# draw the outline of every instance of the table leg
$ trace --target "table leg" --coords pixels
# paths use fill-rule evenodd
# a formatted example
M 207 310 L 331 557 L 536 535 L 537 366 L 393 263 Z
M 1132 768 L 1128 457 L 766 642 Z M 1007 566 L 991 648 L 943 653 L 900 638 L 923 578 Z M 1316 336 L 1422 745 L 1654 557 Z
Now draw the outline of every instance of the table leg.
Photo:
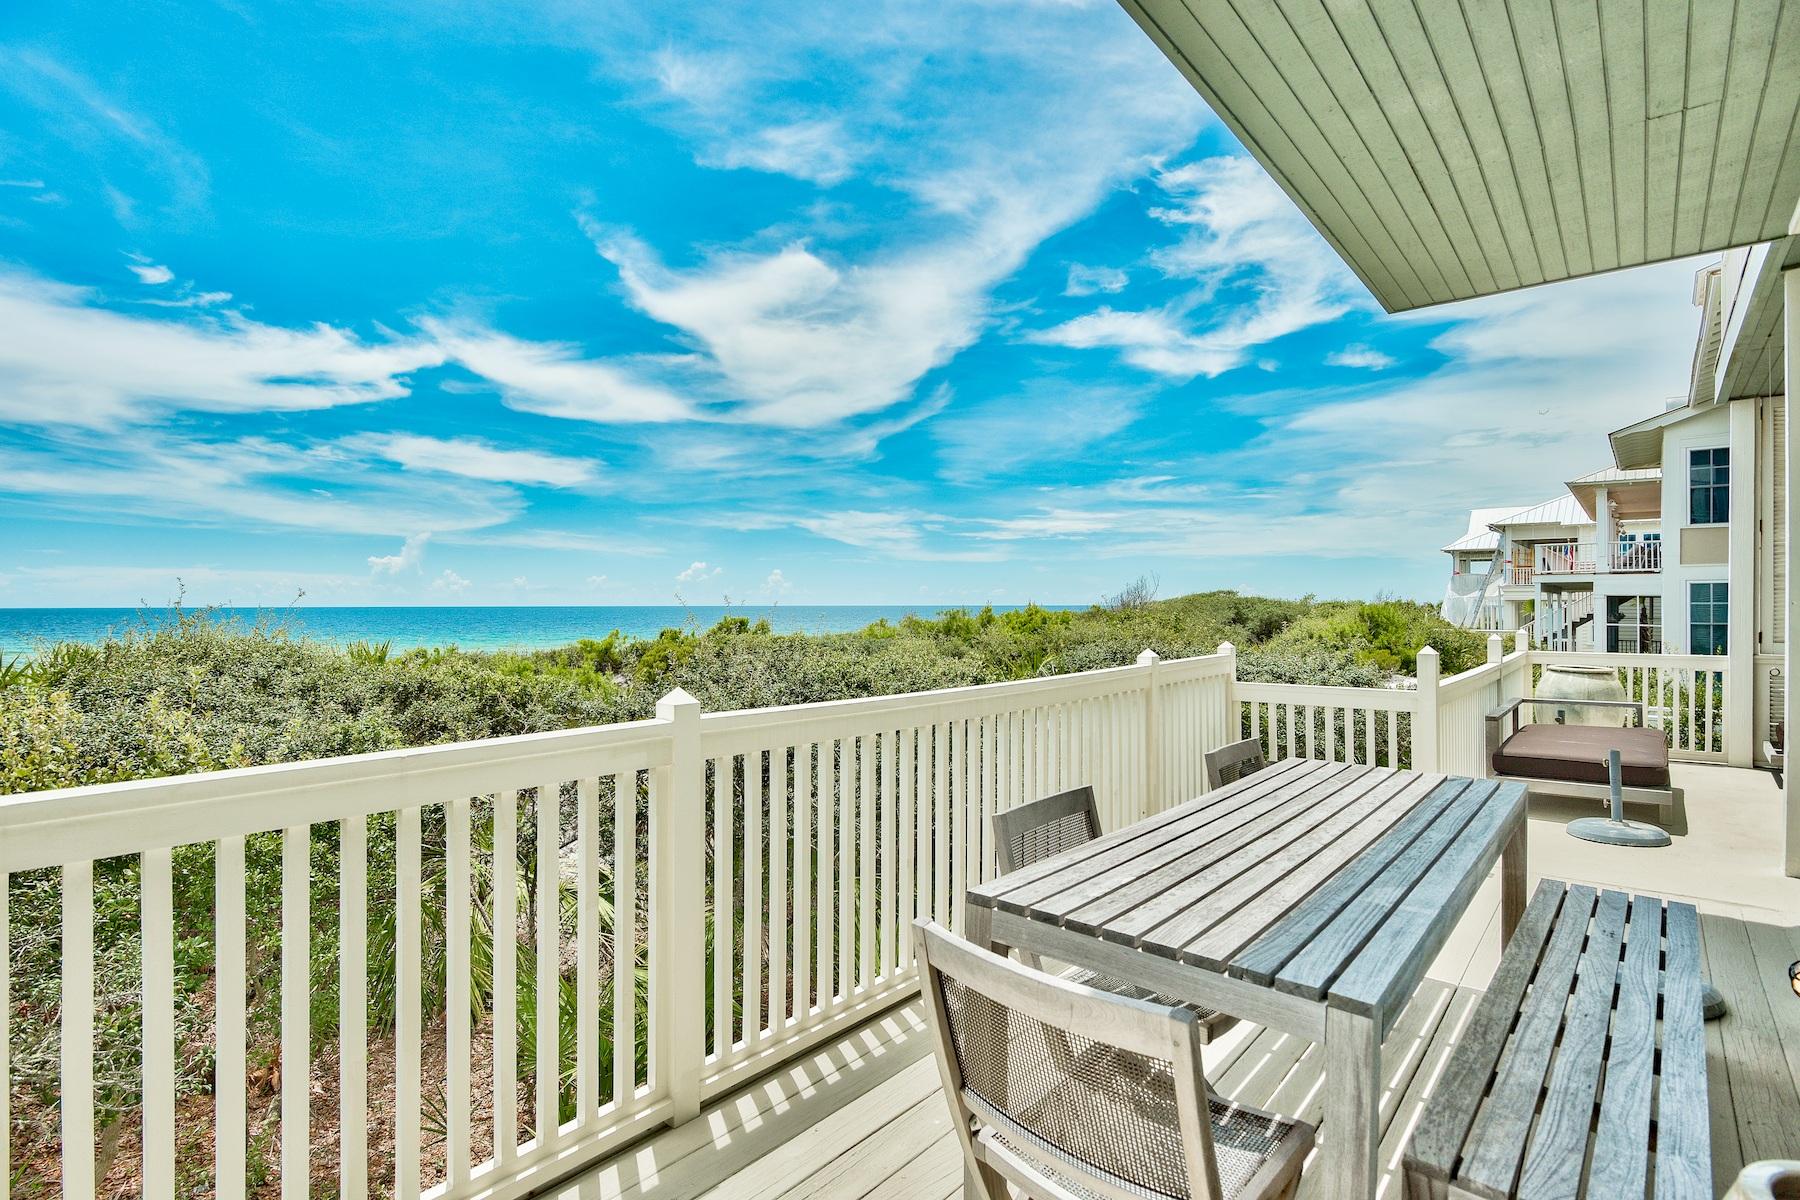
M 1374 1200 L 1379 1177 L 1379 1150 L 1380 1048 L 1375 1021 L 1343 1009 L 1329 1008 L 1326 1017 L 1324 1115 L 1320 1164 L 1325 1176 L 1322 1195 L 1337 1200 Z
M 1528 822 L 1521 817 L 1502 853 L 1502 890 L 1501 913 L 1503 946 L 1508 943 L 1527 906 L 1529 894 L 1528 855 Z
M 1010 955 L 1010 948 L 995 942 L 992 935 L 993 909 L 973 904 L 966 904 L 964 914 L 964 926 L 962 933 L 964 939 L 977 946 L 1003 956 Z

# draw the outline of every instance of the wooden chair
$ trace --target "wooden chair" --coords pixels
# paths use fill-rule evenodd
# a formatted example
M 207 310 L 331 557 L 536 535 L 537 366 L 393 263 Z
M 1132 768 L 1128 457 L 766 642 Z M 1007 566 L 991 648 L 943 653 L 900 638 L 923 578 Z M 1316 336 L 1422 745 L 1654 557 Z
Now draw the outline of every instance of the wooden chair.
M 1260 741 L 1253 738 L 1230 744 L 1208 752 L 1204 756 L 1205 771 L 1209 790 L 1215 790 L 1262 769 L 1267 765 Z
M 996 814 L 992 819 L 999 873 L 1005 875 L 1100 837 L 1101 831 L 1094 792 L 1090 786 L 1082 786 Z M 1075 968 L 1062 977 L 1086 986 L 1167 1006 L 1189 1007 L 1199 1023 L 1199 1038 L 1207 1043 L 1236 1023 L 1235 1017 L 1177 999 L 1156 994 L 1138 986 L 1091 971 Z M 1042 970 L 1042 963 L 1033 955 L 1022 956 L 1032 968 Z
M 917 926 L 925 997 L 944 1089 L 964 1152 L 971 1194 L 981 1200 L 1008 1200 L 1008 1183 L 1035 1200 L 1271 1200 L 1293 1196 L 1315 1133 L 1309 1125 L 1212 1097 L 1202 1071 L 1201 1044 L 1193 1011 L 1120 996 L 1049 976 L 968 943 L 923 920 Z

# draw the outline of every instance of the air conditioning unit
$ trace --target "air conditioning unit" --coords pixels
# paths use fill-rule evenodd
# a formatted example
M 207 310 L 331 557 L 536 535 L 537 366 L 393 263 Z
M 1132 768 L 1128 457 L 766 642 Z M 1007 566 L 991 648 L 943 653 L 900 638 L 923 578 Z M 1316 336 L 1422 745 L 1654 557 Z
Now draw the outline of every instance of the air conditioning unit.
M 1755 691 L 1756 722 L 1754 743 L 1756 759 L 1760 764 L 1780 767 L 1782 763 L 1781 747 L 1777 743 L 1784 740 L 1776 737 L 1776 730 L 1785 728 L 1785 679 L 1782 655 L 1757 655 L 1755 661 L 1757 685 Z

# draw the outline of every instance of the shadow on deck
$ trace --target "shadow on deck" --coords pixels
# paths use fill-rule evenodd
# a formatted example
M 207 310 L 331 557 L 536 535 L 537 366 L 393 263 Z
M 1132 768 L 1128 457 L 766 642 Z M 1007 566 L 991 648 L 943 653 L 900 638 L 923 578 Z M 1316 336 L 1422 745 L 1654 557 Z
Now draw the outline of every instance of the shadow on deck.
M 728 1200 L 941 1200 L 961 1193 L 962 1165 L 917 1002 L 891 1009 L 807 1058 L 713 1104 L 695 1121 L 669 1129 L 548 1194 L 566 1200 L 713 1198 Z M 1776 790 L 1765 774 L 1714 767 L 1682 767 L 1688 812 L 1671 851 L 1627 851 L 1576 843 L 1560 827 L 1570 814 L 1555 805 L 1534 805 L 1530 829 L 1533 874 L 1694 900 L 1701 908 L 1706 967 L 1730 1009 L 1707 1029 L 1715 1194 L 1722 1194 L 1745 1162 L 1800 1155 L 1800 1000 L 1788 990 L 1787 963 L 1800 958 L 1800 926 L 1788 925 L 1800 911 L 1800 883 L 1766 866 Z M 1499 956 L 1497 881 L 1489 880 L 1384 1046 L 1381 1115 L 1384 1200 L 1401 1195 L 1397 1167 L 1407 1139 Z M 1223 1096 L 1318 1123 L 1323 1105 L 1322 1050 L 1303 1040 L 1244 1024 L 1207 1049 L 1208 1076 Z M 1319 1176 L 1309 1173 L 1300 1195 L 1317 1197 Z

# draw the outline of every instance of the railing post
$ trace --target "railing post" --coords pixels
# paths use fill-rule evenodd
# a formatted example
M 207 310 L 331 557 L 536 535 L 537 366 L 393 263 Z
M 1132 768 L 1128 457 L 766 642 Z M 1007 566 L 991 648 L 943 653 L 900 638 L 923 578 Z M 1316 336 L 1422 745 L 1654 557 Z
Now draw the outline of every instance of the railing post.
M 1225 726 L 1221 745 L 1234 743 L 1240 739 L 1243 722 L 1237 699 L 1236 682 L 1236 649 L 1230 641 L 1219 643 L 1217 653 L 1227 660 L 1228 670 L 1225 676 L 1224 715 Z
M 1433 647 L 1425 646 L 1417 653 L 1416 660 L 1417 692 L 1418 701 L 1414 714 L 1411 743 L 1412 769 L 1418 771 L 1435 771 L 1439 769 L 1438 723 L 1439 705 L 1439 654 Z
M 657 702 L 656 717 L 670 726 L 671 765 L 662 769 L 651 835 L 656 875 L 649 945 L 653 984 L 656 1062 L 666 1077 L 673 1106 L 672 1121 L 677 1124 L 698 1116 L 705 1051 L 705 997 L 706 941 L 704 920 L 705 876 L 704 764 L 701 756 L 700 703 L 679 687 Z
M 1160 725 L 1158 665 L 1162 659 L 1154 650 L 1147 648 L 1138 655 L 1137 664 L 1146 669 L 1145 686 L 1145 708 L 1144 751 L 1145 755 L 1144 792 L 1139 799 L 1139 818 L 1148 817 L 1154 810 L 1162 795 L 1162 774 L 1160 758 Z
M 1504 658 L 1504 639 L 1499 633 L 1492 633 L 1487 640 L 1487 663 L 1492 664 L 1500 664 Z

